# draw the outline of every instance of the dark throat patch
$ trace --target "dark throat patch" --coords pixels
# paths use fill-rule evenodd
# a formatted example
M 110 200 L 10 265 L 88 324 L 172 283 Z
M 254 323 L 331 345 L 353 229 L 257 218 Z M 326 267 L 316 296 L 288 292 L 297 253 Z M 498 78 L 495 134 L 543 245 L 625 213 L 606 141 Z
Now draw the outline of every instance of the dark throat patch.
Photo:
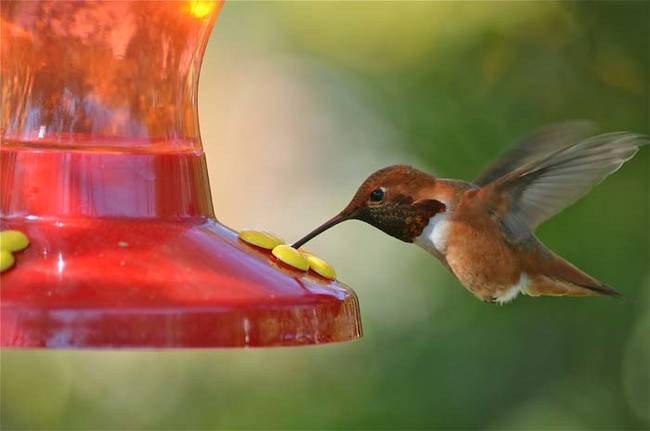
M 411 242 L 420 235 L 429 222 L 430 218 L 437 214 L 446 210 L 445 205 L 441 202 L 433 199 L 420 201 L 414 203 L 412 198 L 403 195 L 399 195 L 390 202 L 380 206 L 367 208 L 360 214 L 358 218 L 376 227 L 389 235 L 406 242 Z

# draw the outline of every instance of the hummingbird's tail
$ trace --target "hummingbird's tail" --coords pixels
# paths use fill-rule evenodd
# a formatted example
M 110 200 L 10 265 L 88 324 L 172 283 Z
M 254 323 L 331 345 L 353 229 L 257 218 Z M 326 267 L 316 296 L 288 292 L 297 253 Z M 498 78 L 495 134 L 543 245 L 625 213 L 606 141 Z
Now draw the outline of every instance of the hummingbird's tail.
M 622 296 L 622 293 L 604 284 L 596 285 L 579 285 L 561 280 L 541 276 L 532 279 L 526 291 L 529 296 Z
M 539 272 L 530 275 L 530 281 L 526 289 L 526 293 L 532 296 L 619 296 L 623 294 L 590 276 L 567 261 L 547 250 L 549 254 L 544 260 L 545 264 L 538 268 Z

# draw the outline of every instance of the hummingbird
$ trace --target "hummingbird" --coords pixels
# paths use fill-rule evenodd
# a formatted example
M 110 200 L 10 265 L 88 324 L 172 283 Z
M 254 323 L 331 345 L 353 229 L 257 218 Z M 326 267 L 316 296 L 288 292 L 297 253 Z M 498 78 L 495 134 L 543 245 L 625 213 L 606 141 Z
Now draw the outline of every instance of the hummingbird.
M 402 241 L 418 245 L 439 260 L 469 292 L 484 302 L 503 304 L 510 302 L 520 294 L 532 296 L 576 296 L 621 295 L 617 291 L 584 272 L 547 248 L 534 234 L 535 228 L 589 192 L 591 188 L 616 171 L 637 153 L 639 147 L 648 143 L 647 137 L 629 132 L 618 132 L 593 135 L 593 124 L 585 121 L 571 121 L 541 128 L 520 141 L 472 182 L 437 177 L 406 165 L 389 166 L 372 173 L 360 186 L 350 202 L 342 211 L 292 245 L 297 248 L 321 233 L 346 220 L 361 220 Z

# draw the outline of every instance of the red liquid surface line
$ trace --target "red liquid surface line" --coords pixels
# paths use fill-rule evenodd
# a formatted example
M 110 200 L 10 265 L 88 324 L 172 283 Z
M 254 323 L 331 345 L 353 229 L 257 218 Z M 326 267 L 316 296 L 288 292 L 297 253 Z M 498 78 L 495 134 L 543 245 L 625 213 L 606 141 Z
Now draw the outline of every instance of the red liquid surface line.
M 180 137 L 157 138 L 139 137 L 104 136 L 85 133 L 48 133 L 44 134 L 39 131 L 28 132 L 26 136 L 11 136 L 3 130 L 2 147 L 9 149 L 38 150 L 45 151 L 56 150 L 101 153 L 139 154 L 160 154 L 197 153 L 202 152 L 202 146 L 199 139 L 195 139 Z

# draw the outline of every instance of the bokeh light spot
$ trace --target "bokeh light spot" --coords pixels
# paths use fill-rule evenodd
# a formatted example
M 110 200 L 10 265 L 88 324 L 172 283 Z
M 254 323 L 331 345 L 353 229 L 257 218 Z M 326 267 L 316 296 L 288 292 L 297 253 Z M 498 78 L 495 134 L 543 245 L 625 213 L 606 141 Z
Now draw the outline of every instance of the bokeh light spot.
M 214 11 L 218 3 L 219 2 L 213 1 L 189 1 L 189 13 L 197 18 L 204 18 Z

